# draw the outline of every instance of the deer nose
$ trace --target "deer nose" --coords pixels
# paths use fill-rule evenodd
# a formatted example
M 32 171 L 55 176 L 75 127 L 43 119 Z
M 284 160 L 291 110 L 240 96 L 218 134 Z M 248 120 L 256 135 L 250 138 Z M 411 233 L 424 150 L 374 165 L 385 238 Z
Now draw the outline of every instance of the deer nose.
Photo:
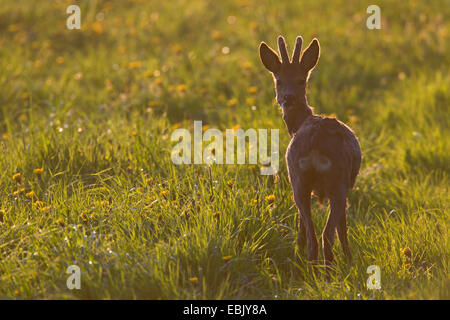
M 294 102 L 295 100 L 295 96 L 290 94 L 286 94 L 288 95 L 284 95 L 284 99 L 287 104 L 290 104 Z

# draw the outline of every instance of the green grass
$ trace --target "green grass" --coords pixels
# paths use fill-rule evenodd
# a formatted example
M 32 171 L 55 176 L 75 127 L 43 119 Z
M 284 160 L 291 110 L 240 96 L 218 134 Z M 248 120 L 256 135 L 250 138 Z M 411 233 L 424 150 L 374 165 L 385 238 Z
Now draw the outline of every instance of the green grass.
M 66 9 L 74 1 L 48 1 L 2 0 L 0 15 L 0 298 L 51 298 L 112 299 L 117 298 L 188 299 L 450 299 L 448 261 L 450 131 L 448 119 L 450 100 L 450 7 L 448 1 L 386 1 L 380 2 L 383 30 L 369 30 L 365 27 L 369 1 L 130 1 L 81 1 L 82 30 L 66 30 Z M 206 166 L 196 165 L 172 165 L 170 135 L 177 126 L 192 129 L 194 119 L 221 130 L 234 127 L 280 129 L 280 151 L 282 155 L 290 140 L 275 102 L 272 80 L 259 61 L 257 47 L 262 40 L 274 47 L 278 34 L 284 34 L 291 49 L 296 35 L 301 34 L 307 44 L 314 36 L 320 39 L 322 56 L 310 79 L 308 98 L 317 113 L 334 114 L 352 127 L 358 135 L 364 155 L 361 171 L 348 202 L 349 242 L 355 259 L 347 265 L 337 240 L 334 247 L 336 269 L 330 282 L 324 280 L 321 266 L 309 267 L 303 254 L 295 255 L 295 208 L 282 156 L 278 176 L 261 176 L 258 169 L 247 165 Z M 65 269 L 74 263 L 82 269 L 82 290 L 67 290 Z M 367 290 L 367 266 L 380 266 L 382 291 Z M 324 225 L 328 209 L 313 202 L 313 218 L 319 235 Z M 264 197 L 274 194 L 275 203 L 268 203 Z M 20 184 L 11 177 L 20 172 Z M 33 172 L 37 167 L 44 170 L 40 176 Z M 222 47 L 229 47 L 229 54 L 222 54 Z M 32 201 L 24 194 L 34 191 Z M 409 248 L 412 255 L 405 255 L 403 249 Z

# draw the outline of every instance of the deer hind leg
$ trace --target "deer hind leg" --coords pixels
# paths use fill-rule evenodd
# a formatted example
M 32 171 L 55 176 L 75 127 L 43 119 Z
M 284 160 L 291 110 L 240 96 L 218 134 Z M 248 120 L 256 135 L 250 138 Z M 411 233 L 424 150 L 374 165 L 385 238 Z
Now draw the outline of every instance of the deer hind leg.
M 348 260 L 351 261 L 352 257 L 349 246 L 347 232 L 347 227 L 346 225 L 347 221 L 346 214 L 344 214 L 339 222 L 337 226 L 337 232 L 340 243 L 344 253 Z
M 301 213 L 299 211 L 298 218 L 298 227 L 297 244 L 300 250 L 304 250 L 305 247 L 307 243 L 306 232 L 306 228 L 305 223 L 302 218 L 301 215 Z
M 345 218 L 346 201 L 346 192 L 344 188 L 339 188 L 336 195 L 330 196 L 330 213 L 325 227 L 322 236 L 322 243 L 323 253 L 325 261 L 325 266 L 330 267 L 333 260 L 333 256 L 332 249 L 334 242 L 335 232 L 343 218 Z
M 309 261 L 316 262 L 318 258 L 318 243 L 317 238 L 311 216 L 311 190 L 309 189 L 302 188 L 298 186 L 294 186 L 294 199 L 299 212 L 299 231 L 300 233 L 297 240 L 300 248 L 302 244 L 302 239 L 306 238 L 307 248 L 307 256 Z M 303 240 L 303 245 L 305 242 Z M 303 232 L 304 229 L 304 235 Z

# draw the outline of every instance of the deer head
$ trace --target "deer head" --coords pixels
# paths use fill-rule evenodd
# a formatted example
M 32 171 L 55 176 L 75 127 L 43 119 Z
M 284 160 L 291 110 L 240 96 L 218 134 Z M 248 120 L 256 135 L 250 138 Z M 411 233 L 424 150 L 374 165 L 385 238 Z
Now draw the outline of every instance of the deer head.
M 263 42 L 260 44 L 259 51 L 261 60 L 264 65 L 272 74 L 275 82 L 276 96 L 276 100 L 282 109 L 283 115 L 283 119 L 291 136 L 298 130 L 302 123 L 312 112 L 311 108 L 308 106 L 306 98 L 306 88 L 308 79 L 311 71 L 316 65 L 318 61 L 320 53 L 320 47 L 319 42 L 315 37 L 300 57 L 303 42 L 301 36 L 297 37 L 296 42 L 291 61 L 289 59 L 284 38 L 280 35 L 278 38 L 278 47 L 281 58 L 281 62 L 276 52 Z

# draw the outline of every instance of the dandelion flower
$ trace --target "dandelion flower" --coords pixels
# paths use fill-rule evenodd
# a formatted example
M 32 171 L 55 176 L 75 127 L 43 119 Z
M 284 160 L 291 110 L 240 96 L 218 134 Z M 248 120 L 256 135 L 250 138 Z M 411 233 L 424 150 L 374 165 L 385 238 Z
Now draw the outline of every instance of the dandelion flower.
M 225 183 L 230 187 L 234 186 L 233 185 L 233 181 L 231 180 L 229 180 Z
M 222 259 L 224 262 L 229 262 L 227 261 L 231 260 L 232 256 L 230 255 L 226 255 L 228 256 L 223 256 Z
M 237 104 L 237 100 L 236 98 L 232 98 L 228 100 L 227 105 L 231 107 L 232 106 L 238 105 Z
M 183 84 L 179 84 L 178 86 L 177 84 L 176 90 L 181 93 L 186 91 L 187 87 L 187 85 Z
M 223 36 L 221 32 L 222 31 L 215 30 L 213 31 L 212 31 L 211 35 L 214 40 L 219 40 L 223 38 Z
M 30 193 L 26 193 L 26 197 L 30 199 L 31 199 L 35 196 L 35 192 L 33 191 L 28 192 Z
M 42 169 L 44 168 L 36 168 L 35 170 L 34 168 L 34 173 L 39 177 L 42 175 L 44 170 Z
M 172 46 L 171 49 L 172 52 L 177 53 L 181 52 L 182 50 L 181 46 L 177 44 L 176 44 Z
M 194 285 L 197 285 L 198 283 L 198 277 L 190 277 L 189 280 L 190 283 Z
M 21 173 L 15 173 L 12 178 L 12 179 L 18 183 L 21 183 Z
M 63 218 L 58 218 L 60 219 L 57 219 L 56 223 L 62 227 L 66 226 L 65 225 L 64 220 Z
M 25 188 L 21 188 L 13 192 L 14 195 L 19 195 L 25 192 Z
M 265 197 L 265 200 L 270 204 L 274 202 L 275 200 L 275 196 L 273 195 L 269 195 Z
M 88 221 L 88 215 L 84 212 L 83 211 L 80 215 L 80 217 L 82 220 L 82 222 L 86 224 Z
M 242 67 L 243 69 L 247 69 L 247 70 L 251 68 L 252 67 L 252 63 L 250 61 L 246 61 L 242 63 Z
M 34 206 L 35 206 L 39 208 L 45 207 L 44 206 L 44 202 L 37 200 L 36 202 L 35 200 Z
M 412 257 L 412 253 L 410 249 L 411 248 L 406 247 L 400 250 L 401 254 L 402 254 L 408 258 L 411 258 Z
M 43 207 L 39 210 L 44 213 L 49 211 L 51 208 L 51 206 L 45 206 L 47 207 Z
M 258 87 L 254 86 L 253 86 L 249 88 L 248 89 L 248 93 L 254 94 L 255 93 L 258 91 Z
M 160 192 L 160 196 L 163 196 L 164 197 L 168 195 L 169 194 L 169 190 L 164 190 Z
M 101 35 L 104 31 L 104 29 L 102 23 L 101 23 L 97 21 L 93 23 L 91 27 L 93 31 L 97 34 Z
M 133 61 L 129 63 L 128 66 L 129 69 L 132 70 L 140 68 L 142 64 L 141 61 Z

